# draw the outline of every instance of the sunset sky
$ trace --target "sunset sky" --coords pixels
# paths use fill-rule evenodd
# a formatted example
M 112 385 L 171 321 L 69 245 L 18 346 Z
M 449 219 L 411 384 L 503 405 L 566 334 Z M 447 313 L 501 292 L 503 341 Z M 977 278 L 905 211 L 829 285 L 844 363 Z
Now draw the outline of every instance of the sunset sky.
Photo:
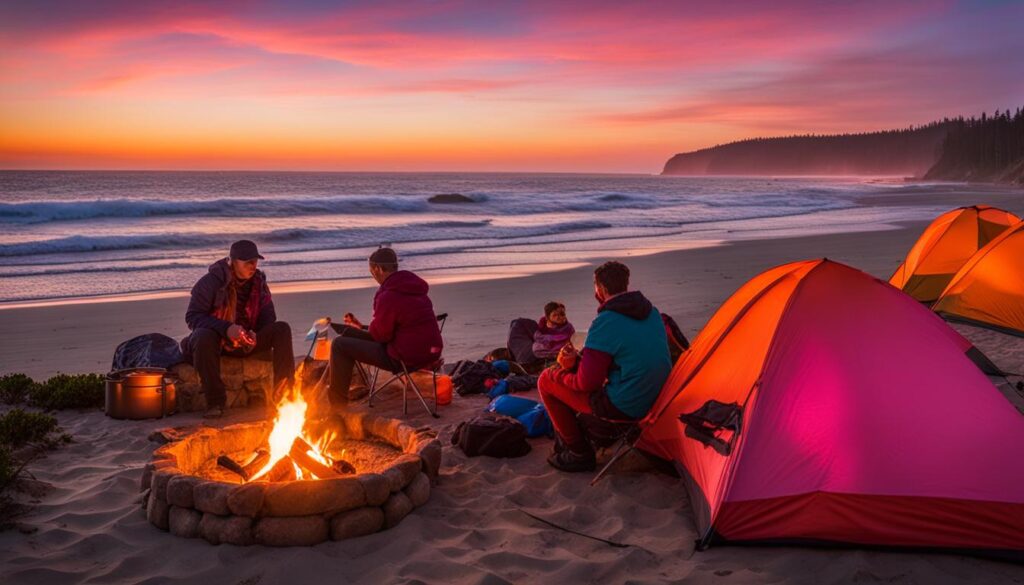
M 165 169 L 567 171 L 658 172 L 670 154 L 754 136 L 875 130 L 1024 105 L 1024 2 L 879 1 L 875 2 L 281 2 L 3 2 L 0 8 L 0 168 Z

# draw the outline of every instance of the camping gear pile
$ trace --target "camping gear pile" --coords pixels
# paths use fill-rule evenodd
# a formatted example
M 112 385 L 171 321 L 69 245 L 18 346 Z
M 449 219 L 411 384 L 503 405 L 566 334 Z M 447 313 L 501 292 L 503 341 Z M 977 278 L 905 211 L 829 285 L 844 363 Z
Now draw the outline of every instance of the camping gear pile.
M 497 360 L 490 362 L 483 360 L 462 360 L 452 365 L 450 376 L 454 391 L 463 396 L 478 394 L 486 394 L 492 399 L 505 394 L 528 391 L 536 388 L 538 376 L 527 374 L 517 363 L 506 360 Z

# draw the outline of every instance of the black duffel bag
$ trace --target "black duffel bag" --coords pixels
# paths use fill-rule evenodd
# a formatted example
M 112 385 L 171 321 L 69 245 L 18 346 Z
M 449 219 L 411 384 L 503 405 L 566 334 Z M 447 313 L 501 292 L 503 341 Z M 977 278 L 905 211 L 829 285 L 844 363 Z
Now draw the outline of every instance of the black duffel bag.
M 516 420 L 487 413 L 475 417 L 459 424 L 452 437 L 451 443 L 459 448 L 468 456 L 472 457 L 482 455 L 505 458 L 520 457 L 530 453 L 531 447 L 527 440 L 527 431 L 523 424 Z

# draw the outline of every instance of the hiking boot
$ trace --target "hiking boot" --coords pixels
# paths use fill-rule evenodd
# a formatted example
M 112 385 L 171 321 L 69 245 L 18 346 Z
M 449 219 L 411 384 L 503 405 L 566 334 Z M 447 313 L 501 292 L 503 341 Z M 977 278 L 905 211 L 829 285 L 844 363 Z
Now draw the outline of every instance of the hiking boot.
M 217 419 L 223 417 L 224 413 L 223 407 L 216 406 L 212 406 L 206 410 L 203 416 L 204 419 Z
M 547 461 L 551 466 L 565 472 L 587 472 L 596 470 L 596 456 L 592 449 L 581 452 L 576 452 L 566 448 L 560 450 L 556 448 L 548 458 Z

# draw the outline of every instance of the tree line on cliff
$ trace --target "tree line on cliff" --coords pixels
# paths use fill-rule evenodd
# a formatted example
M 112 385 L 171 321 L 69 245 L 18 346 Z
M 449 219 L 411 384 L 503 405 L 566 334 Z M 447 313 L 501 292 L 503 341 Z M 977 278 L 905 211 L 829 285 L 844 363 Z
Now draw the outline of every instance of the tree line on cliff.
M 1018 108 L 1016 112 L 997 112 L 990 116 L 984 113 L 978 118 L 948 118 L 925 125 L 870 133 L 826 135 L 805 135 L 749 139 L 673 156 L 665 165 L 663 174 L 676 175 L 899 175 L 949 180 L 972 180 L 1020 182 L 1024 179 L 1024 110 Z
M 1024 183 L 1024 109 L 1018 107 L 1015 112 L 998 110 L 990 116 L 984 113 L 978 118 L 959 118 L 950 121 L 940 156 L 934 166 L 923 176 L 927 179 L 966 180 Z

